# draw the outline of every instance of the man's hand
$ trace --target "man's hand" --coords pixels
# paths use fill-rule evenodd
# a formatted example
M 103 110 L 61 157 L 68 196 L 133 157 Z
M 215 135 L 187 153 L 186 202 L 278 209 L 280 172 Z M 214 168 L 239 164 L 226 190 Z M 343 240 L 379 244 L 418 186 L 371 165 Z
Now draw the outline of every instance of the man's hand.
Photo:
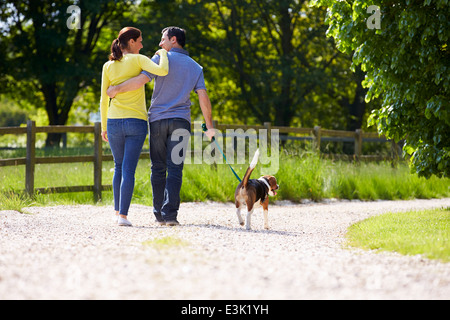
M 110 98 L 114 98 L 117 95 L 118 91 L 117 86 L 110 86 L 107 90 L 107 94 Z
M 209 139 L 211 141 L 215 135 L 215 129 L 209 129 L 205 132 L 204 132 L 205 134 Z
M 110 86 L 107 90 L 107 94 L 110 98 L 114 98 L 117 94 L 119 94 L 131 91 L 137 90 L 144 86 L 146 83 L 150 81 L 149 77 L 142 73 L 137 76 L 129 79 L 115 86 Z
M 211 103 L 208 95 L 206 89 L 198 89 L 197 92 L 199 99 L 199 103 L 205 120 L 205 124 L 208 130 L 205 133 L 209 139 L 211 141 L 215 134 L 215 129 L 213 128 L 212 117 Z

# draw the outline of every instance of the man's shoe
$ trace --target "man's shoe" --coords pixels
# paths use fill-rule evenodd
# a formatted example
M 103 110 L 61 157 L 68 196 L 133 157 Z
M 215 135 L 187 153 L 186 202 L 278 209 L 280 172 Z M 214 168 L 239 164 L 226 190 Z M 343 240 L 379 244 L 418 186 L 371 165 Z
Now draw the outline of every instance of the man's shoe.
M 162 226 L 166 225 L 166 222 L 164 221 L 155 220 L 155 223 L 158 225 Z
M 180 223 L 176 220 L 170 220 L 172 221 L 167 221 L 164 223 L 168 226 L 178 226 L 179 224 Z

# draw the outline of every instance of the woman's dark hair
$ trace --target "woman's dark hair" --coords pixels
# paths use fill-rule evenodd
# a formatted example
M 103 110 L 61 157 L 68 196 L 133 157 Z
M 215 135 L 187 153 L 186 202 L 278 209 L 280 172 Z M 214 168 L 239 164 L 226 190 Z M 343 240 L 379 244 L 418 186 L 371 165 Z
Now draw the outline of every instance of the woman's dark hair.
M 112 44 L 111 45 L 111 53 L 109 57 L 109 60 L 119 60 L 123 57 L 123 53 L 122 51 L 128 48 L 128 43 L 132 38 L 135 42 L 141 35 L 141 31 L 139 29 L 132 27 L 125 27 L 120 31 L 117 39 L 113 40 Z
M 169 39 L 175 36 L 177 40 L 177 43 L 182 47 L 186 46 L 185 45 L 186 39 L 186 31 L 183 29 L 178 27 L 172 26 L 168 27 L 167 27 L 162 30 L 162 34 L 167 31 L 167 32 Z

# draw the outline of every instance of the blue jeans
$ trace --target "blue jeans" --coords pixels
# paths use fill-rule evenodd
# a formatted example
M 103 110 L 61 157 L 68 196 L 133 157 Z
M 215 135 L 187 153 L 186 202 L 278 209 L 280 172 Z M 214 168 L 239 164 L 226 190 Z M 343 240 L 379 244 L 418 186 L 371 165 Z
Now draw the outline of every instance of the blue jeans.
M 152 122 L 149 124 L 150 130 L 149 142 L 150 146 L 151 170 L 151 181 L 153 193 L 153 211 L 157 221 L 176 221 L 180 204 L 180 193 L 182 182 L 182 171 L 191 129 L 190 123 L 184 119 L 175 118 L 171 119 L 165 119 Z
M 128 118 L 124 119 L 107 119 L 107 135 L 114 159 L 115 167 L 113 182 L 114 208 L 122 215 L 127 215 L 130 205 L 134 189 L 135 181 L 135 172 L 137 165 L 148 130 L 147 121 L 138 119 Z

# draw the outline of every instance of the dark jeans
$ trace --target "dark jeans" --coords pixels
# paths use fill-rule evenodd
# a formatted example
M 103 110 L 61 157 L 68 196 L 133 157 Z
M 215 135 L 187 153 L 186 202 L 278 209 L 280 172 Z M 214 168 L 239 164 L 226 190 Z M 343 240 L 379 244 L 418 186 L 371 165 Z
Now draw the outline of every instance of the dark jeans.
M 182 171 L 187 148 L 190 136 L 191 126 L 187 120 L 175 118 L 155 121 L 150 123 L 150 134 L 149 138 L 151 165 L 151 181 L 153 193 L 153 209 L 155 216 L 158 221 L 173 221 L 177 219 L 178 211 L 180 204 L 180 193 L 182 182 Z
M 127 215 L 130 205 L 134 189 L 135 181 L 135 172 L 141 151 L 148 132 L 148 128 L 147 121 L 138 119 L 126 118 L 128 119 L 107 119 L 107 135 L 114 159 L 115 166 L 114 170 L 113 185 L 114 205 L 116 210 L 122 215 Z

